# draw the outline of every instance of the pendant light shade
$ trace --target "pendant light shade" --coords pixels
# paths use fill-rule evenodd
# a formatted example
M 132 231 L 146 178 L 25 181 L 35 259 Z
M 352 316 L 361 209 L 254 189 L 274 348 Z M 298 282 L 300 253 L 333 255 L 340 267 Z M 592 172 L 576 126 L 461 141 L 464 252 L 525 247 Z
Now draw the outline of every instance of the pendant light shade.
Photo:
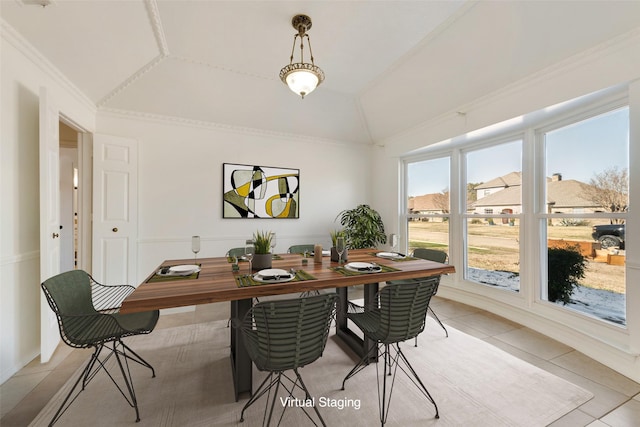
M 295 93 L 303 98 L 314 90 L 324 79 L 324 73 L 319 67 L 315 65 L 309 37 L 307 32 L 311 27 L 312 23 L 310 18 L 305 15 L 295 15 L 292 20 L 292 26 L 298 31 L 294 36 L 293 45 L 289 64 L 281 69 L 280 74 L 281 80 Z M 300 62 L 294 62 L 295 51 L 298 38 L 300 39 Z M 311 63 L 304 62 L 304 42 L 306 38 Z

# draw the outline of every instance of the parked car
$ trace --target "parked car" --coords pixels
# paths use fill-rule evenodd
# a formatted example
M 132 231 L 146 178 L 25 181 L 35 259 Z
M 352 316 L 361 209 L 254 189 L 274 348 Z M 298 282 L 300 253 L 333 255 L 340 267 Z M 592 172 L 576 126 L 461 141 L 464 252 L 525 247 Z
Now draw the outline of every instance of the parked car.
M 619 247 L 620 249 L 624 249 L 625 237 L 625 224 L 609 224 L 607 225 L 597 225 L 592 227 L 592 235 L 593 239 L 598 241 L 601 243 L 601 247 L 605 249 L 613 247 Z

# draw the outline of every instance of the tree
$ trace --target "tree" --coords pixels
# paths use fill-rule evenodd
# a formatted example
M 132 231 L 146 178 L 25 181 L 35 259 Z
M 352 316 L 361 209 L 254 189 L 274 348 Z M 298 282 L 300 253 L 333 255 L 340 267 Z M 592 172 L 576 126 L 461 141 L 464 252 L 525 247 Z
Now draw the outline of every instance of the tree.
M 483 183 L 481 182 L 479 183 L 467 183 L 467 201 L 472 202 L 473 202 L 477 201 L 477 194 L 476 187 L 477 187 Z
M 628 171 L 626 167 L 621 170 L 614 166 L 594 175 L 590 181 L 589 186 L 585 186 L 585 197 L 604 209 L 607 212 L 626 212 L 628 208 L 628 191 L 629 187 L 628 180 Z M 613 219 L 615 222 L 624 220 Z
M 444 189 L 441 193 L 434 193 L 434 205 L 442 211 L 442 213 L 446 214 L 450 212 L 450 194 L 448 189 Z

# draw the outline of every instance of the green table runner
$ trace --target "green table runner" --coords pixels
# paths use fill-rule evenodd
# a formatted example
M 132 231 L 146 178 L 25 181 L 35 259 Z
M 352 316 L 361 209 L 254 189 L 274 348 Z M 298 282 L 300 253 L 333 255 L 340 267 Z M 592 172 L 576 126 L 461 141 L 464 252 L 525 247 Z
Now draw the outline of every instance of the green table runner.
M 162 282 L 168 281 L 183 280 L 195 279 L 199 277 L 199 271 L 187 276 L 175 275 L 170 275 L 166 276 L 164 275 L 160 275 L 156 272 L 146 283 Z M 201 266 L 200 264 L 197 265 Z
M 314 280 L 317 278 L 302 270 L 296 270 L 295 276 L 292 280 L 285 282 L 263 282 L 255 281 L 252 276 L 248 275 L 235 275 L 235 281 L 238 287 L 243 287 L 256 286 L 268 284 L 279 283 L 286 283 L 298 281 Z

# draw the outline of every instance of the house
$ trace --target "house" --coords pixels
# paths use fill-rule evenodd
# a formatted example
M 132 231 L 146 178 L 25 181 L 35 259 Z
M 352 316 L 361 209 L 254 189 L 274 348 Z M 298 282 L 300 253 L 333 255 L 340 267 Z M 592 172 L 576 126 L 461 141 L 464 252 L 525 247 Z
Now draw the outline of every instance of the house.
M 507 175 L 491 180 L 476 187 L 477 195 L 477 200 L 472 203 L 473 212 L 479 214 L 521 214 L 522 201 L 521 173 L 513 172 Z M 547 213 L 582 213 L 602 211 L 602 207 L 598 206 L 593 202 L 585 198 L 587 184 L 574 180 L 562 180 L 561 174 L 554 174 L 547 182 Z
M 448 208 L 448 195 L 440 193 L 432 193 L 419 196 L 410 197 L 408 201 L 408 209 L 410 214 L 443 214 Z
M 380 211 L 389 232 L 403 237 L 403 176 L 399 160 L 420 154 L 425 147 L 448 141 L 463 151 L 480 130 L 537 119 L 529 113 L 562 109 L 565 102 L 579 98 L 581 102 L 623 95 L 630 112 L 630 177 L 640 176 L 640 2 L 611 1 L 507 2 L 473 1 L 429 2 L 189 2 L 157 1 L 87 2 L 44 1 L 46 8 L 20 0 L 0 2 L 0 101 L 0 323 L 0 382 L 4 381 L 40 354 L 57 328 L 38 288 L 48 268 L 56 265 L 58 237 L 68 238 L 69 229 L 55 219 L 57 199 L 41 198 L 41 192 L 59 180 L 41 173 L 41 168 L 57 164 L 57 151 L 40 150 L 39 139 L 56 140 L 57 119 L 72 130 L 73 157 L 70 161 L 78 170 L 78 265 L 104 281 L 137 284 L 164 259 L 191 257 L 190 236 L 202 235 L 201 256 L 218 256 L 247 239 L 257 229 L 269 228 L 278 233 L 278 250 L 295 243 L 320 242 L 327 246 L 338 212 L 364 202 Z M 438 295 L 494 312 L 568 344 L 634 380 L 640 382 L 640 316 L 632 309 L 640 303 L 640 287 L 627 286 L 627 322 L 625 328 L 615 328 L 553 309 L 543 313 L 533 292 L 509 301 L 469 285 L 460 273 L 444 279 Z M 300 169 L 300 220 L 226 220 L 222 218 L 222 163 L 253 164 Z M 289 19 L 302 9 L 316 20 L 310 33 L 316 64 L 326 69 L 326 81 L 302 100 L 284 86 L 276 74 L 289 59 L 292 31 Z M 639 216 L 631 211 L 628 221 L 626 278 L 629 283 L 640 282 Z M 118 196 L 116 207 L 100 205 L 105 200 L 92 193 L 94 183 L 102 182 L 105 163 L 97 163 L 103 154 L 126 162 L 132 169 L 113 172 L 109 195 Z M 507 195 L 516 177 L 483 189 L 483 199 Z M 550 195 L 556 209 L 574 209 L 580 201 L 566 200 L 562 191 Z M 515 197 L 491 206 L 515 210 Z M 463 268 L 462 251 L 454 252 L 451 261 Z M 634 177 L 629 198 L 640 198 Z M 63 178 L 72 180 L 72 168 L 66 167 Z M 126 227 L 108 223 L 115 218 L 126 223 Z

